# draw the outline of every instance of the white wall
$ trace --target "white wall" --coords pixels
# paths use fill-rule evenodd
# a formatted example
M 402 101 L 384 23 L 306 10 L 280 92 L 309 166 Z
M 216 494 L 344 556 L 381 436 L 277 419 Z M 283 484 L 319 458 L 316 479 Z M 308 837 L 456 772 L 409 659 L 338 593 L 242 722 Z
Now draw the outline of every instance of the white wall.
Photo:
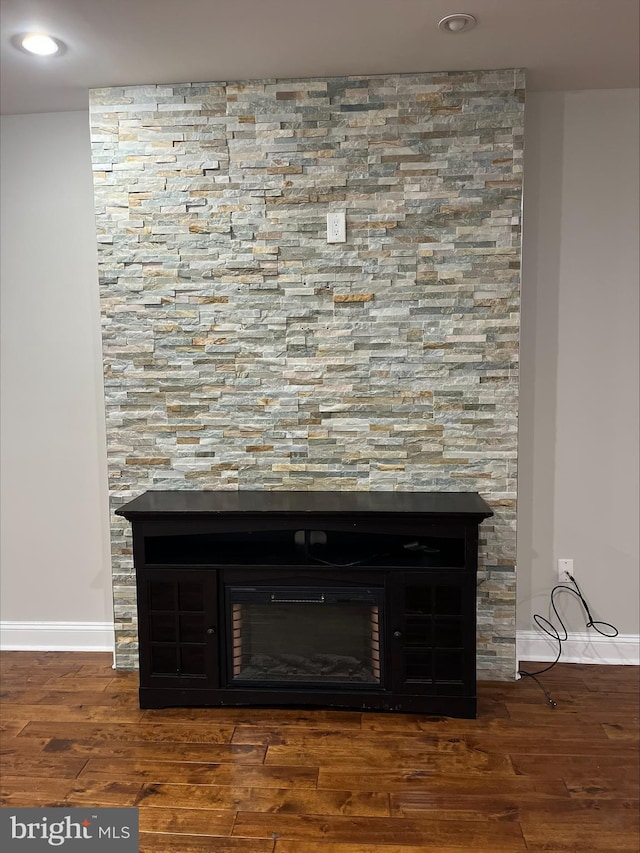
M 1 274 L 1 459 L 2 481 L 1 510 L 1 613 L 4 641 L 18 638 L 8 622 L 111 623 L 112 615 L 105 449 L 95 234 L 88 120 L 85 112 L 3 117 L 1 125 L 2 249 Z
M 596 616 L 614 622 L 623 634 L 638 635 L 638 94 L 636 90 L 529 94 L 526 133 L 524 262 L 522 315 L 518 581 L 518 628 L 531 630 L 533 612 L 547 613 L 557 557 L 574 557 L 576 574 Z M 2 124 L 2 620 L 110 623 L 112 619 L 95 242 L 87 114 L 69 113 L 4 117 Z M 571 604 L 566 613 L 571 630 L 585 631 L 578 609 Z
M 556 577 L 556 560 L 561 557 L 574 558 L 575 577 L 591 605 L 593 616 L 614 623 L 623 635 L 639 634 L 638 501 L 638 256 L 638 90 L 529 94 L 527 103 L 524 208 L 524 263 L 522 300 L 519 535 L 518 552 L 518 628 L 531 629 L 533 612 L 548 616 L 548 595 Z M 563 607 L 571 630 L 586 631 L 578 605 L 565 599 Z

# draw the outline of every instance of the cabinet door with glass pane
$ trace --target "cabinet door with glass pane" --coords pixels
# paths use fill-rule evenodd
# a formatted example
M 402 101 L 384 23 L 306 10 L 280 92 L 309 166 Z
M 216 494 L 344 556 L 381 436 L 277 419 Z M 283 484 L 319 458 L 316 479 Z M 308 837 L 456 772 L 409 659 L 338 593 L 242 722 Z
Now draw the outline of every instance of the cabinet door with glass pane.
M 472 573 L 437 572 L 429 573 L 400 572 L 393 577 L 391 585 L 391 617 L 392 669 L 395 690 L 408 694 L 458 695 L 470 696 L 475 694 L 475 577 Z
M 217 687 L 219 683 L 217 605 L 217 572 L 213 570 L 147 570 L 140 573 L 138 579 L 139 613 L 145 614 L 144 624 L 139 624 L 141 685 L 147 687 Z

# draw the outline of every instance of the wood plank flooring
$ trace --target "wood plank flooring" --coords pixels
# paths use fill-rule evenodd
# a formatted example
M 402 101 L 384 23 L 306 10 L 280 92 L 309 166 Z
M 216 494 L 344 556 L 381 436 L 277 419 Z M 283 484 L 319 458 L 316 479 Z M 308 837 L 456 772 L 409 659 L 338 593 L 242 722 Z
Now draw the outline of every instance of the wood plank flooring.
M 137 698 L 137 674 L 115 672 L 106 653 L 1 653 L 1 805 L 6 806 L 138 806 L 140 815 L 141 853 L 413 853 L 469 853 L 638 853 L 639 687 L 638 668 L 560 664 L 543 679 L 559 706 L 549 709 L 539 688 L 529 679 L 511 683 L 480 683 L 478 720 L 342 711 L 274 710 L 240 708 L 140 710 Z

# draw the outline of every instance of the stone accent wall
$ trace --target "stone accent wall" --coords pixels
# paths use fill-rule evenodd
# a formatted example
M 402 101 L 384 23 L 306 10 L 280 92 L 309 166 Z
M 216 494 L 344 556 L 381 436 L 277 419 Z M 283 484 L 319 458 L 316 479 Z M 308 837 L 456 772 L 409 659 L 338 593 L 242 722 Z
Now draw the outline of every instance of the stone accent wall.
M 512 678 L 515 670 L 515 527 L 521 196 L 524 82 L 520 70 L 124 87 L 92 91 L 91 114 L 102 312 L 111 508 L 148 489 L 429 490 L 478 491 L 493 505 L 495 518 L 483 524 L 478 599 L 479 676 Z M 118 666 L 125 668 L 138 664 L 134 582 L 128 524 L 113 516 L 112 542 Z M 326 213 L 346 210 L 347 243 L 326 243 Z

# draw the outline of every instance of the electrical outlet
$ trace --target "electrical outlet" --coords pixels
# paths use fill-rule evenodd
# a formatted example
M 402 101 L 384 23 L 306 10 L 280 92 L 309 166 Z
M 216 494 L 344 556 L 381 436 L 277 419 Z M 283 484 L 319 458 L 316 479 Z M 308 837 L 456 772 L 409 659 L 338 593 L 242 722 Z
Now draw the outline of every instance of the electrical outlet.
M 327 243 L 337 243 L 346 242 L 346 215 L 344 210 L 338 210 L 327 213 Z
M 559 582 L 567 582 L 570 575 L 575 577 L 574 570 L 574 559 L 558 559 L 557 568 Z

